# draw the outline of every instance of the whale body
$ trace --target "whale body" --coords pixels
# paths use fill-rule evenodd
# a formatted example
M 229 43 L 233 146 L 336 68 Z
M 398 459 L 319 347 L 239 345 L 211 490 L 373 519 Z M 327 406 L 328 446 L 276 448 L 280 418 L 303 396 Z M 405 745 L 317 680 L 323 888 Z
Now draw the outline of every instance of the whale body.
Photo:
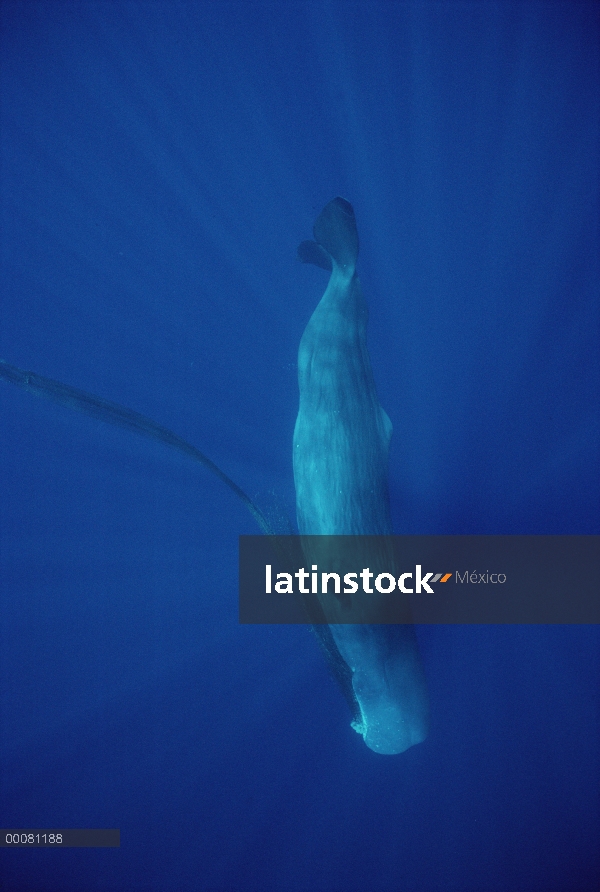
M 301 536 L 392 535 L 388 487 L 388 449 L 393 426 L 378 400 L 366 343 L 367 308 L 356 272 L 358 237 L 353 207 L 340 196 L 327 204 L 314 224 L 314 241 L 302 242 L 298 250 L 300 259 L 331 271 L 328 285 L 304 332 L 299 346 L 298 365 L 300 400 L 293 442 L 293 460 L 298 528 Z M 328 627 L 339 656 L 348 668 L 358 713 L 352 724 L 370 749 L 380 754 L 396 754 L 425 739 L 428 728 L 428 701 L 425 680 L 413 626 L 330 623 Z

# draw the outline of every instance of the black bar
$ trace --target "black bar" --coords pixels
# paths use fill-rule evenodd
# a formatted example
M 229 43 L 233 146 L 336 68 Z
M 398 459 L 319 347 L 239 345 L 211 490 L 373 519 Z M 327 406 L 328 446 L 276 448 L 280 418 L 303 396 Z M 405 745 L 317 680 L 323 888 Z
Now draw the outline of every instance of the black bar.
M 60 829 L 52 828 L 50 829 L 0 829 L 0 847 L 11 848 L 32 848 L 39 847 L 48 848 L 83 847 L 120 847 L 120 829 Z
M 239 616 L 240 623 L 385 624 L 600 624 L 600 536 L 485 535 L 477 536 L 366 536 L 240 537 Z M 369 578 L 361 582 L 363 569 Z

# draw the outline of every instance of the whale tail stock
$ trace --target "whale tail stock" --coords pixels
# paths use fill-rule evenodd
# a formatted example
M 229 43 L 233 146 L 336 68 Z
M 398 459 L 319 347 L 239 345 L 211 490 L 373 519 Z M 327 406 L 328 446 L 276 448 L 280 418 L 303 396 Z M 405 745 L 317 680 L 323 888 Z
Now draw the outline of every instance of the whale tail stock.
M 358 256 L 359 245 L 357 227 L 353 208 L 349 202 L 340 197 L 336 197 L 325 206 L 315 222 L 313 230 L 314 240 L 302 241 L 298 248 L 298 258 L 305 263 L 312 263 L 331 272 L 333 264 L 353 274 Z

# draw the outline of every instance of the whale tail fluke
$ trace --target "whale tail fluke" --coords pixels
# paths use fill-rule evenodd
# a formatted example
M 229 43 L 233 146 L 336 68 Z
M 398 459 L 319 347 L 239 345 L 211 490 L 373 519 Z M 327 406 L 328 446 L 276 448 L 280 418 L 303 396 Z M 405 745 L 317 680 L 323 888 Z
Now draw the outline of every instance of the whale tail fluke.
M 356 222 L 352 205 L 342 197 L 336 197 L 325 206 L 316 221 L 313 229 L 315 241 L 303 241 L 298 248 L 298 257 L 302 262 L 311 263 L 331 271 L 334 261 L 337 266 L 353 273 L 356 265 L 359 246 Z
M 316 241 L 310 240 L 306 240 L 301 242 L 298 248 L 298 258 L 304 263 L 311 263 L 319 267 L 331 272 L 332 268 L 332 262 L 331 255 L 320 245 Z

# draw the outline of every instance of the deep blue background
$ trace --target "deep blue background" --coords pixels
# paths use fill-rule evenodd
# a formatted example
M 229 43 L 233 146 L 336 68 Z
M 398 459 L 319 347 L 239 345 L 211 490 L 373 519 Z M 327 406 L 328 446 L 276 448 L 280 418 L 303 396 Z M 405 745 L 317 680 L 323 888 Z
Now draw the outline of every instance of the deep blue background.
M 144 412 L 199 446 L 280 522 L 294 510 L 290 441 L 297 407 L 296 356 L 300 335 L 326 283 L 323 271 L 298 265 L 294 254 L 324 203 L 339 193 L 354 203 L 361 237 L 360 273 L 371 313 L 369 342 L 380 398 L 394 425 L 390 480 L 398 533 L 598 533 L 598 285 L 599 6 L 594 3 L 366 2 L 2 2 L 0 6 L 2 244 L 0 357 Z M 429 740 L 398 757 L 377 757 L 350 728 L 348 711 L 307 629 L 237 626 L 237 535 L 258 532 L 243 506 L 205 471 L 163 448 L 0 384 L 1 785 L 1 826 L 121 827 L 121 850 L 0 851 L 0 885 L 9 892 L 220 890 L 491 892 L 597 890 L 599 879 L 599 635 L 591 628 L 425 628 L 420 634 L 433 708 Z

